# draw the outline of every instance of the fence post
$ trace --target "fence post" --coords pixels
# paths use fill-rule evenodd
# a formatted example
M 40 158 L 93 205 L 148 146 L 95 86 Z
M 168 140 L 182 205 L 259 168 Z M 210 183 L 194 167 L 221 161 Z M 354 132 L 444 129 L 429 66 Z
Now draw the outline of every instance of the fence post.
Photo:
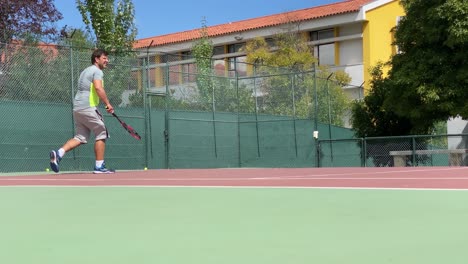
M 70 44 L 69 49 L 70 47 L 70 67 L 71 75 L 70 79 L 71 87 L 71 104 L 72 112 L 73 114 L 73 103 L 75 94 L 74 79 L 74 69 L 73 56 L 74 56 L 73 52 L 73 48 Z M 71 121 L 72 131 L 73 135 L 75 135 L 74 115 L 72 114 L 71 119 L 72 123 Z M 76 151 L 75 149 L 72 151 L 73 155 L 73 159 L 76 160 Z
M 257 65 L 255 64 L 254 63 L 253 70 L 253 75 L 255 100 L 255 118 L 256 132 L 257 150 L 257 157 L 259 157 L 261 156 L 260 149 L 260 144 L 259 139 L 260 141 L 259 132 L 258 113 L 258 103 L 257 86 L 256 81 L 257 77 L 257 73 L 256 69 Z
M 362 167 L 367 167 L 367 161 L 366 163 L 367 157 L 367 149 L 366 138 L 364 137 L 365 138 L 361 138 L 361 142 L 362 148 L 361 146 L 362 154 L 361 152 L 362 162 Z
M 296 158 L 298 155 L 297 139 L 296 122 L 296 114 L 295 91 L 295 73 L 291 76 L 290 77 L 291 81 L 292 95 L 293 113 L 293 124 L 294 138 L 295 150 Z
M 236 89 L 237 105 L 237 128 L 238 146 L 238 166 L 239 168 L 242 167 L 241 160 L 241 148 L 240 129 L 240 107 L 239 88 L 239 77 L 237 71 L 234 72 Z
M 314 133 L 316 152 L 316 166 L 319 167 L 320 159 L 319 153 L 318 138 L 318 100 L 317 95 L 318 97 L 317 88 L 317 73 L 316 64 L 314 64 Z M 315 134 L 317 134 L 317 135 L 315 138 Z
M 331 108 L 331 101 L 329 89 L 329 80 L 334 73 L 332 73 L 327 77 L 326 82 L 326 86 L 328 106 L 328 119 L 329 124 L 328 125 L 329 139 L 332 140 L 332 128 Z M 334 163 L 333 152 L 333 141 L 330 141 L 331 162 L 332 167 Z
M 169 113 L 170 109 L 169 98 L 169 76 L 170 78 L 169 69 L 169 62 L 166 62 L 165 78 L 166 80 L 165 87 L 166 85 L 165 98 L 165 127 L 164 132 L 165 152 L 165 166 L 167 170 L 170 166 L 169 161 L 170 155 L 169 151 L 170 145 L 169 136 Z
M 148 44 L 146 55 L 145 66 L 146 72 L 145 70 L 146 76 L 146 87 L 143 83 L 142 87 L 143 105 L 144 114 L 145 118 L 144 117 L 145 141 L 144 147 L 145 157 L 145 167 L 149 167 L 148 160 L 149 145 L 149 140 L 148 140 L 151 136 L 149 130 L 150 132 L 150 118 L 149 114 L 148 114 L 151 109 L 148 106 L 148 102 L 147 91 L 150 87 L 149 68 L 149 49 L 153 42 L 152 40 L 149 46 Z
M 215 85 L 210 85 L 212 90 L 212 110 L 212 122 L 213 130 L 214 148 L 214 153 L 216 158 L 218 157 L 217 152 L 217 143 L 216 124 L 216 113 L 215 115 L 216 109 L 215 90 Z M 212 78 L 213 78 L 217 77 L 212 75 L 211 73 L 210 80 L 211 78 L 210 83 L 214 82 L 213 81 Z

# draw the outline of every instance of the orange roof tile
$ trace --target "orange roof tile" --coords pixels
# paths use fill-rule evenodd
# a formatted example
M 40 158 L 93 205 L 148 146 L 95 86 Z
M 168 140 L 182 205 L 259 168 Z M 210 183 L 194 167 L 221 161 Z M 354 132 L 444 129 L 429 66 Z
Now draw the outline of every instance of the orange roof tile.
M 9 45 L 8 52 L 10 55 L 19 51 L 24 47 L 28 48 L 35 47 L 39 48 L 45 55 L 48 55 L 48 60 L 55 58 L 59 53 L 59 46 L 55 44 L 40 42 L 35 46 L 22 45 L 25 43 L 23 41 L 14 39 L 7 45 Z M 4 51 L 0 52 L 0 62 L 4 63 L 7 59 L 7 55 Z
M 363 5 L 376 0 L 348 0 L 340 2 L 298 10 L 250 19 L 207 27 L 208 36 L 211 37 L 229 34 L 256 29 L 274 26 L 290 22 L 296 22 L 315 19 L 335 15 L 352 12 L 357 12 Z M 151 47 L 194 40 L 200 38 L 200 28 L 191 30 L 152 37 L 137 40 L 133 46 L 135 49 L 142 48 L 147 48 L 152 41 Z

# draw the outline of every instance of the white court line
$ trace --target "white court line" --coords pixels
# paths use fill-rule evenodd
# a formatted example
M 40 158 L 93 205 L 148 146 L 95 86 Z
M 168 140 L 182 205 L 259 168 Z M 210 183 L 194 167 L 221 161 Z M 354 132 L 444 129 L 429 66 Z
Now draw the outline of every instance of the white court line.
M 297 175 L 280 175 L 276 176 L 254 177 L 254 176 L 246 178 L 239 177 L 234 179 L 249 179 L 253 178 L 260 179 L 274 179 L 276 178 L 285 179 L 303 177 L 318 177 L 339 176 L 364 175 L 387 174 L 403 173 L 420 172 L 450 171 L 459 170 L 468 170 L 468 167 L 445 167 L 441 168 L 437 167 L 427 167 L 427 169 L 405 169 L 399 170 L 377 171 L 372 171 L 374 169 L 382 168 L 384 167 L 366 167 L 371 170 L 371 171 L 357 172 L 330 173 L 305 174 Z M 279 170 L 276 168 L 225 168 L 232 170 L 244 170 L 248 169 L 265 170 Z M 64 172 L 58 175 L 84 174 L 88 175 L 93 173 L 90 172 Z M 38 176 L 44 176 L 57 177 L 55 176 L 50 176 L 50 174 L 38 174 Z M 223 178 L 223 176 L 218 176 L 220 177 L 206 178 L 207 179 L 216 179 Z M 326 168 L 311 168 L 311 170 L 318 169 L 329 169 L 328 167 Z M 28 177 L 32 175 L 19 175 L 17 176 Z M 124 170 L 118 172 L 132 172 L 131 170 L 125 171 Z M 11 177 L 17 177 L 14 175 L 12 176 L 8 175 L 4 176 Z M 197 179 L 196 177 L 191 179 Z M 229 177 L 224 179 L 230 179 Z M 361 167 L 355 167 L 358 168 L 363 168 Z M 0 180 L 2 180 L 1 176 Z
M 274 180 L 278 181 L 283 180 L 468 180 L 468 176 L 464 177 L 355 177 L 351 178 L 347 177 L 313 177 L 307 178 L 307 176 L 295 176 L 298 178 L 289 178 L 267 177 L 239 178 L 176 178 L 106 178 L 27 178 L 29 179 L 21 178 L 6 178 L 4 179 L 0 178 L 0 182 L 5 181 L 39 181 L 37 182 L 46 181 L 54 182 L 61 181 L 67 182 L 71 181 L 94 182 L 100 182 L 139 181 L 243 181 Z
M 432 169 L 428 169 L 406 170 L 401 170 L 381 171 L 359 172 L 334 173 L 326 173 L 312 174 L 296 175 L 284 176 L 280 176 L 278 177 L 290 178 L 307 176 L 310 177 L 333 176 L 343 176 L 360 175 L 364 175 L 385 174 L 405 173 L 418 172 L 426 172 L 445 171 L 460 170 L 464 170 L 468 169 L 468 167 L 455 167 L 457 168 L 452 168 Z
M 454 188 L 429 188 L 397 187 L 328 187 L 306 186 L 221 186 L 187 185 L 140 185 L 115 185 L 93 186 L 59 185 L 61 186 L 53 185 L 20 185 L 16 186 L 0 186 L 1 189 L 6 187 L 11 188 L 76 188 L 80 189 L 95 188 L 142 188 L 181 188 L 194 189 L 198 188 L 215 189 L 312 189 L 335 190 L 348 190 L 355 191 L 361 190 L 380 191 L 385 190 L 392 191 L 462 191 L 468 191 L 468 189 Z

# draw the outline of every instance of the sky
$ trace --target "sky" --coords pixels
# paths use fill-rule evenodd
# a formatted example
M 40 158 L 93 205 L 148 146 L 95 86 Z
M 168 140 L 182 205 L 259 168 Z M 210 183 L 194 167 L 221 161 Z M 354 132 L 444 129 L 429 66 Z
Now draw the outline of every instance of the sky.
M 138 30 L 137 39 L 145 38 L 196 29 L 202 27 L 202 20 L 205 19 L 207 26 L 212 26 L 232 22 L 291 11 L 343 1 L 344 0 L 237 0 L 229 1 L 207 0 L 133 0 L 135 11 L 135 23 Z M 56 24 L 61 28 L 66 25 L 73 28 L 85 29 L 85 26 L 77 9 L 75 0 L 55 0 L 54 3 L 59 12 L 61 12 L 64 18 Z

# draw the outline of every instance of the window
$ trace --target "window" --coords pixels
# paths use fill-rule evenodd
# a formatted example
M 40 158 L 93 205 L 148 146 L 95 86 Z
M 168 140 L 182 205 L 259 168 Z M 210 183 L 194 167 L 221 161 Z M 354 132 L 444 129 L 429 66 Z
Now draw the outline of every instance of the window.
M 328 39 L 333 38 L 334 36 L 334 29 L 323 29 L 325 30 L 314 31 L 310 32 L 310 40 L 313 41 Z
M 401 52 L 401 51 L 398 45 L 393 45 L 393 54 L 400 54 Z M 403 18 L 403 16 L 397 16 L 396 21 L 396 26 L 397 28 L 400 22 Z M 395 40 L 395 30 L 392 30 L 392 42 L 395 42 L 396 38 Z
M 221 76 L 224 75 L 226 69 L 225 66 L 225 61 L 224 59 L 214 60 L 214 69 L 217 75 Z
M 169 59 L 169 54 L 162 54 L 164 55 L 160 55 L 160 63 L 166 63 L 171 62 L 170 57 Z
M 239 76 L 246 76 L 247 74 L 246 56 L 241 56 L 239 57 L 232 57 L 228 59 L 228 70 L 232 72 L 236 72 L 238 75 Z
M 235 53 L 240 51 L 245 45 L 245 43 L 238 43 L 234 44 L 228 45 L 228 53 Z
M 139 66 L 144 66 L 154 64 L 156 63 L 156 56 L 152 55 L 154 56 L 142 57 L 139 59 Z
M 319 44 L 313 48 L 315 53 L 320 65 L 335 65 L 335 44 L 332 40 L 331 42 L 323 44 Z M 314 31 L 310 32 L 310 40 L 313 41 L 332 39 L 335 37 L 334 29 L 323 29 L 325 30 Z
M 150 68 L 149 70 L 148 68 L 147 75 L 148 73 L 147 79 L 148 77 L 148 83 L 149 87 L 156 87 L 156 78 L 157 80 L 156 72 L 155 68 Z
M 221 55 L 225 53 L 224 50 L 224 46 L 217 46 L 213 48 L 213 55 Z
M 189 64 L 183 64 L 181 65 L 182 77 L 182 81 L 183 83 L 194 82 L 195 80 L 195 65 L 191 63 L 187 63 Z
M 182 52 L 180 53 L 181 59 L 181 60 L 185 60 L 192 59 L 193 57 L 191 51 L 184 51 L 186 52 Z
M 266 42 L 269 48 L 271 48 L 275 46 L 275 40 L 272 38 L 265 38 L 265 42 Z
M 319 63 L 319 65 L 335 65 L 335 46 L 334 42 L 329 44 L 319 45 L 316 48 L 317 52 L 317 56 Z

